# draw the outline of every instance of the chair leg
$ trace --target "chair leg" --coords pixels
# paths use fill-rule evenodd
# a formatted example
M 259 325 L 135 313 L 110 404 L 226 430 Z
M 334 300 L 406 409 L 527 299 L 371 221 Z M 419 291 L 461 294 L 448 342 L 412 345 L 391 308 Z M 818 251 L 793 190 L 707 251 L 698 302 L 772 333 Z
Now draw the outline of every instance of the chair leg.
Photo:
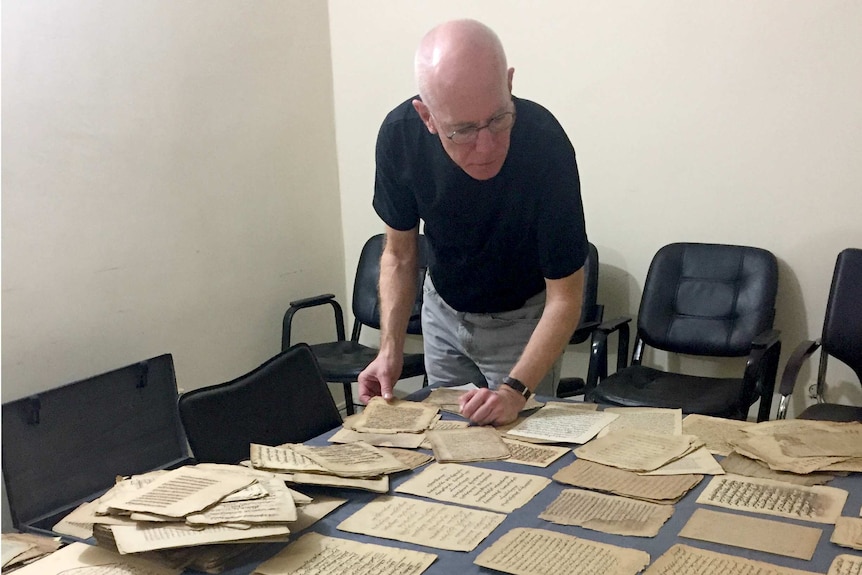
M 352 383 L 343 383 L 345 402 L 346 415 L 353 415 L 355 410 L 354 407 L 352 392 Z

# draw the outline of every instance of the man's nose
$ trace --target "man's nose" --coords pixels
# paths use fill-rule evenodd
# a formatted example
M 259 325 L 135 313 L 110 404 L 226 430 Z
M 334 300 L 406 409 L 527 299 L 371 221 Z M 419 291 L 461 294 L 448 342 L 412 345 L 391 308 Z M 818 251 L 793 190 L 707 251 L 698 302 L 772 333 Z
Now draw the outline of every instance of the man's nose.
M 495 135 L 486 125 L 478 130 L 476 141 L 474 145 L 477 152 L 487 152 L 494 148 L 495 140 Z

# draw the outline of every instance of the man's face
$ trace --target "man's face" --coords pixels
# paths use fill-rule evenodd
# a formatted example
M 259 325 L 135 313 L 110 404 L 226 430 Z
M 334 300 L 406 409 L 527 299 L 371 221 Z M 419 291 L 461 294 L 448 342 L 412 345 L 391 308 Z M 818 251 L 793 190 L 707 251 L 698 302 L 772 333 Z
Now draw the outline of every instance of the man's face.
M 468 83 L 435 98 L 430 108 L 420 102 L 414 105 L 430 131 L 439 135 L 444 149 L 456 165 L 476 180 L 487 180 L 497 175 L 505 162 L 510 144 L 511 128 L 495 132 L 490 128 L 502 119 L 512 119 L 505 113 L 514 113 L 514 105 L 511 99 L 511 79 L 513 70 L 509 69 L 508 81 L 495 81 L 489 90 L 489 82 Z M 452 134 L 456 132 L 462 134 L 472 132 L 476 130 L 475 138 L 465 143 L 456 143 L 460 138 Z

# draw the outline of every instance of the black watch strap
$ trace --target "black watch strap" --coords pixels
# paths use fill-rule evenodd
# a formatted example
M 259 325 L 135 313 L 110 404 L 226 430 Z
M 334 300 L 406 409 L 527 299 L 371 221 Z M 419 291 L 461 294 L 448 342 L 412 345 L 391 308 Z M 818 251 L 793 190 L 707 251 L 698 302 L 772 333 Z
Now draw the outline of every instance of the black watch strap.
M 513 389 L 521 395 L 526 399 L 529 399 L 533 393 L 520 380 L 507 376 L 502 380 L 502 384 L 503 384 Z

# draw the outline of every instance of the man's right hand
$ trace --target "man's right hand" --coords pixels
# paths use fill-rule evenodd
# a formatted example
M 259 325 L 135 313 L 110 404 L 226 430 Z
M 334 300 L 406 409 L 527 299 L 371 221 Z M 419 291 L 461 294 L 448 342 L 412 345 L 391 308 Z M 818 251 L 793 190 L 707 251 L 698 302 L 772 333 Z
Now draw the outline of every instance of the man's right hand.
M 359 389 L 359 399 L 365 405 L 372 397 L 381 396 L 388 402 L 393 398 L 393 388 L 401 374 L 403 366 L 403 355 L 396 358 L 380 354 L 358 375 Z

